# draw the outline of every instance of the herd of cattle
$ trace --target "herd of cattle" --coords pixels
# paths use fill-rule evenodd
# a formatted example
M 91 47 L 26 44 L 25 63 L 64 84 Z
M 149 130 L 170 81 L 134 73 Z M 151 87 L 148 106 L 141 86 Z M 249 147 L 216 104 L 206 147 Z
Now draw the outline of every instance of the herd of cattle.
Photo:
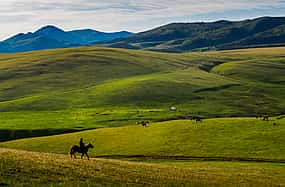
M 195 116 L 191 116 L 187 118 L 184 119 L 187 119 L 192 120 L 198 122 L 202 122 L 203 120 L 203 118 L 201 117 Z M 269 115 L 259 115 L 255 117 L 257 118 L 255 119 L 262 119 L 264 121 L 269 121 Z M 150 121 L 139 121 L 141 122 L 136 122 L 137 125 L 142 125 L 143 127 L 147 127 L 150 123 Z M 276 125 L 276 123 L 273 123 L 273 125 Z

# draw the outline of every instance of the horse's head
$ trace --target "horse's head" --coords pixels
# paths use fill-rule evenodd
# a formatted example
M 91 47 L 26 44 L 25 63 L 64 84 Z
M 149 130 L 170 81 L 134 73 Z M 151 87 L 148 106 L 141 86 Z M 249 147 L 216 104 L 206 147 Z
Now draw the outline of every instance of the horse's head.
M 95 148 L 94 147 L 90 142 L 87 146 L 87 147 L 91 148 Z

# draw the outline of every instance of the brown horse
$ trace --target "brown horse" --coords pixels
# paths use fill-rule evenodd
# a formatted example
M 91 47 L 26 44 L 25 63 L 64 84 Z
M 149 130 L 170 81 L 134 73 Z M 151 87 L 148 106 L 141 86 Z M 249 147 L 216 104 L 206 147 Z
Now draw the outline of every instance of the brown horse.
M 70 153 L 71 158 L 73 158 L 73 155 L 75 159 L 76 157 L 75 153 L 79 153 L 83 154 L 81 156 L 81 160 L 85 154 L 86 155 L 89 161 L 89 157 L 88 152 L 90 148 L 94 148 L 94 146 L 90 143 L 81 150 L 79 146 L 77 145 L 75 145 L 71 148 Z

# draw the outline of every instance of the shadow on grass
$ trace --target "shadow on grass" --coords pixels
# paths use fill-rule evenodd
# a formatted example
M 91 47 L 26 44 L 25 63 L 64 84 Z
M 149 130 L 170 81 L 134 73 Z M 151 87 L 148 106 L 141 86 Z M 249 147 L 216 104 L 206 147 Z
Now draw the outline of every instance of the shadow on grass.
M 78 132 L 82 131 L 96 129 L 94 128 L 76 128 L 72 129 L 45 129 L 27 130 L 23 129 L 19 130 L 3 129 L 0 129 L 0 142 L 8 141 L 13 140 L 26 138 L 37 137 L 48 136 L 62 134 Z

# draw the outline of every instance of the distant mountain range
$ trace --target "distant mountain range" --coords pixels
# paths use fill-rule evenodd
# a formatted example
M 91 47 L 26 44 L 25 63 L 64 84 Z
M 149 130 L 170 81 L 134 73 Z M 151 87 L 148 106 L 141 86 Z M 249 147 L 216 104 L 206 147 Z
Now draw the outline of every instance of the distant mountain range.
M 21 52 L 37 50 L 57 48 L 64 48 L 77 46 L 88 45 L 95 42 L 104 42 L 112 40 L 119 38 L 123 38 L 128 36 L 132 34 L 132 33 L 126 31 L 111 33 L 105 33 L 90 29 L 70 31 L 66 32 L 54 26 L 46 26 L 33 33 L 30 32 L 25 34 L 21 33 L 14 36 L 4 41 L 0 42 L 0 52 L 5 53 Z
M 172 52 L 200 51 L 209 50 L 233 49 L 242 48 L 258 47 L 279 46 L 285 45 L 285 17 L 262 17 L 256 19 L 232 22 L 233 21 L 221 21 L 206 23 L 202 22 L 198 23 L 174 23 L 159 27 L 152 30 L 132 35 L 128 37 L 108 42 L 102 45 L 119 48 L 140 49 L 157 51 Z
M 0 43 L 0 52 L 18 52 L 56 48 L 63 48 L 86 45 L 98 45 L 117 48 L 138 49 L 168 52 L 180 52 L 195 51 L 218 50 L 259 47 L 281 46 L 285 45 L 285 17 L 260 17 L 262 18 L 240 21 L 227 21 L 223 20 L 209 23 L 202 22 L 194 23 L 174 23 L 163 26 L 147 31 L 135 34 L 125 31 L 121 32 L 109 33 L 99 32 L 91 29 L 77 30 L 66 32 L 54 26 L 46 26 L 33 33 L 19 34 L 8 39 Z

